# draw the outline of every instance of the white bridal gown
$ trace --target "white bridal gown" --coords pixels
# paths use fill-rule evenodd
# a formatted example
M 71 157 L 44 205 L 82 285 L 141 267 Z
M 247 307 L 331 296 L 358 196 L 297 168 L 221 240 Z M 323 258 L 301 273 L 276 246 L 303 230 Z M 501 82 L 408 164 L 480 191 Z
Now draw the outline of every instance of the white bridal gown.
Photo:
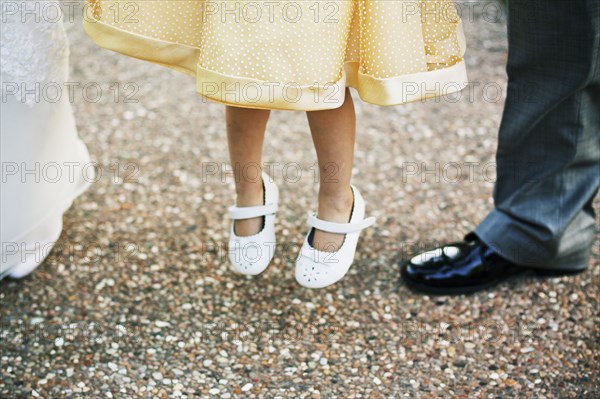
M 0 277 L 20 278 L 35 269 L 48 255 L 62 231 L 62 216 L 74 199 L 88 188 L 94 177 L 90 158 L 85 144 L 78 138 L 71 106 L 65 84 L 68 78 L 68 64 L 69 50 L 58 1 L 16 1 L 0 0 L 1 26 L 1 102 L 0 106 L 1 132 L 1 154 L 2 176 L 0 183 L 1 264 Z M 62 95 L 56 95 L 58 86 L 62 89 Z

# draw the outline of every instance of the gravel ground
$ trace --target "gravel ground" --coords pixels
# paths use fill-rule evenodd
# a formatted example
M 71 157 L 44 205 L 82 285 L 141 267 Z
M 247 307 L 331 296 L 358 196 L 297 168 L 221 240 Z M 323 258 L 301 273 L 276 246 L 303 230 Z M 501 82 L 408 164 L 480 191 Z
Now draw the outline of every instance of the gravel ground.
M 304 112 L 274 111 L 268 127 L 265 160 L 277 163 L 272 172 L 280 187 L 282 202 L 277 231 L 281 244 L 272 266 L 257 279 L 235 275 L 227 265 L 225 244 L 229 225 L 225 210 L 234 200 L 231 182 L 223 183 L 218 173 L 226 168 L 227 155 L 222 106 L 205 102 L 194 92 L 193 79 L 161 67 L 124 57 L 96 47 L 82 31 L 80 17 L 66 24 L 72 45 L 72 81 L 103 87 L 100 101 L 85 100 L 81 88 L 75 91 L 74 103 L 80 135 L 88 145 L 102 175 L 65 215 L 63 235 L 47 261 L 29 278 L 1 282 L 2 354 L 0 397 L 89 398 L 485 398 L 592 398 L 600 396 L 599 327 L 600 246 L 596 243 L 588 271 L 576 277 L 548 279 L 521 277 L 492 290 L 466 297 L 427 297 L 410 292 L 399 279 L 397 260 L 441 242 L 460 239 L 492 208 L 493 161 L 507 78 L 504 69 L 507 54 L 505 17 L 490 22 L 494 9 L 472 17 L 465 16 L 471 86 L 458 98 L 382 108 L 357 100 L 358 132 L 354 183 L 363 190 L 369 213 L 378 217 L 378 224 L 362 234 L 355 265 L 343 281 L 323 290 L 309 290 L 298 286 L 293 277 L 294 256 L 305 235 L 305 212 L 315 208 L 314 153 Z

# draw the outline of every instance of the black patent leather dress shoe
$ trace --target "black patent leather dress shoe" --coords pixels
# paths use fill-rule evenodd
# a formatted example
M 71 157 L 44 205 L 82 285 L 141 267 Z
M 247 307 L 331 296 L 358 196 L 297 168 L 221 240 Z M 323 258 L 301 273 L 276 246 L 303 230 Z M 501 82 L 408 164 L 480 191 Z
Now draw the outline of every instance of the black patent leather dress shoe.
M 401 266 L 401 275 L 406 284 L 413 289 L 430 294 L 441 295 L 449 295 L 470 294 L 496 285 L 514 276 L 529 270 L 529 268 L 516 265 L 503 258 L 482 242 L 472 235 L 468 241 L 452 243 L 430 251 L 425 252 L 412 258 Z

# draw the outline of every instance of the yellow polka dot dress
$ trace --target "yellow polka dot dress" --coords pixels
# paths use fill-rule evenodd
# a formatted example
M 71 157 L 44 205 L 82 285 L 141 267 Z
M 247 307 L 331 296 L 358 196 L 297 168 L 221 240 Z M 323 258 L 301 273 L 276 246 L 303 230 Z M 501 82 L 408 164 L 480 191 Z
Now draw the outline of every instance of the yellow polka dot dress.
M 456 9 L 451 0 L 202 0 L 87 0 L 84 27 L 89 36 L 102 47 L 178 70 L 194 77 L 196 90 L 203 96 L 215 102 L 249 108 L 301 110 L 321 110 L 337 108 L 344 103 L 345 87 L 354 87 L 363 101 L 380 105 L 395 105 L 460 91 L 467 85 L 467 78 L 464 60 L 465 44 L 461 23 Z

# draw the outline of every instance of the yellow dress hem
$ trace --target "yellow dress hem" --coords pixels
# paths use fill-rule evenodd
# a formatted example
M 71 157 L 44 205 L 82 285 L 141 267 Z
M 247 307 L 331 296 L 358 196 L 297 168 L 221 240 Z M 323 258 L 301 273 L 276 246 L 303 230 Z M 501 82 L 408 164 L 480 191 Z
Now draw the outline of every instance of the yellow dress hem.
M 344 64 L 340 79 L 336 82 L 322 86 L 303 86 L 295 83 L 267 82 L 244 77 L 228 76 L 202 67 L 197 63 L 200 55 L 198 48 L 181 44 L 169 42 L 132 33 L 94 19 L 85 18 L 83 22 L 84 30 L 97 45 L 110 50 L 176 70 L 196 78 L 196 89 L 202 97 L 214 102 L 233 106 L 249 108 L 309 111 L 335 109 L 343 104 L 345 96 L 345 87 L 354 87 L 362 101 L 382 106 L 398 105 L 459 92 L 467 86 L 468 81 L 464 59 L 451 67 L 390 78 L 378 78 L 360 73 L 358 61 L 349 61 Z

